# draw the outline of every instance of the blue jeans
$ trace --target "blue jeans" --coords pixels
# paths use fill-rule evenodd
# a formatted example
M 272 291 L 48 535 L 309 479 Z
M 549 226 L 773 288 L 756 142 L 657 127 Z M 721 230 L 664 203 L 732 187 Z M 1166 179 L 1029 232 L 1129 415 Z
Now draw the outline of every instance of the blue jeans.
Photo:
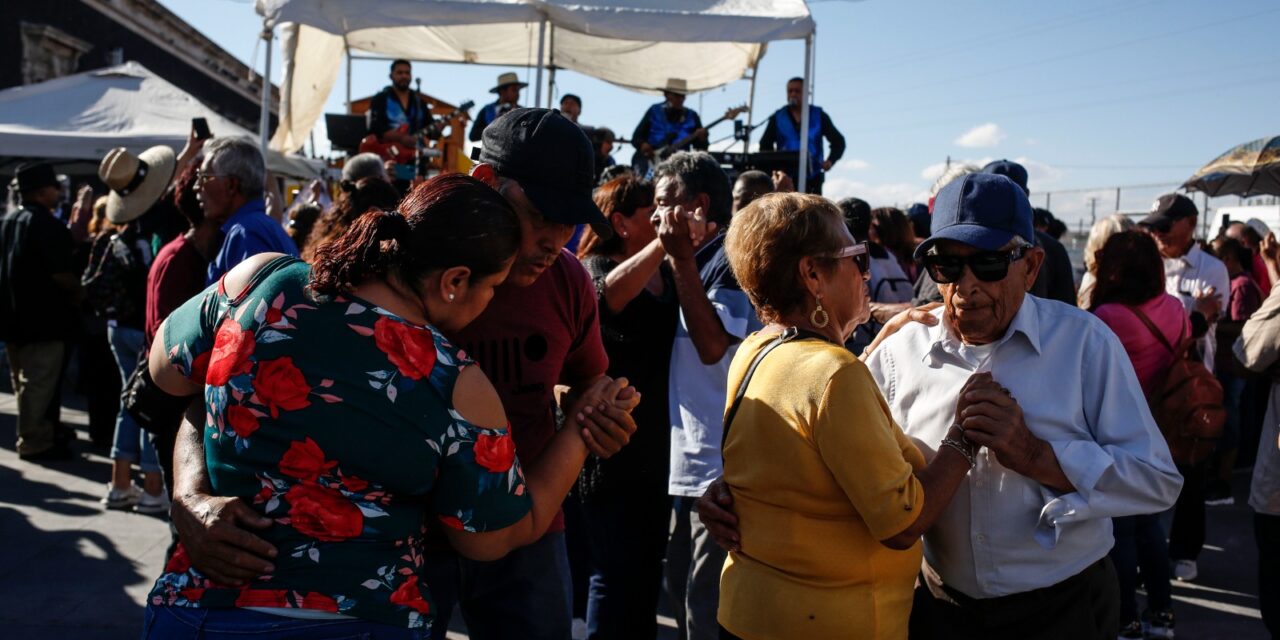
M 144 473 L 156 473 L 161 470 L 155 449 L 148 436 L 139 426 L 131 415 L 121 408 L 117 417 L 114 439 L 111 455 L 112 460 L 126 460 L 137 463 Z M 108 337 L 123 383 L 127 384 L 128 379 L 136 367 L 139 355 L 144 346 L 145 338 L 142 330 L 108 326 Z
M 1120 590 L 1120 612 L 1122 625 L 1138 619 L 1136 592 L 1140 568 L 1143 583 L 1147 593 L 1147 609 L 1154 612 L 1168 610 L 1172 606 L 1170 581 L 1171 577 L 1165 533 L 1158 514 L 1113 518 L 1115 544 L 1110 554 L 1116 569 Z
M 663 484 L 648 496 L 637 492 L 587 501 L 582 507 L 590 553 L 591 569 L 586 619 L 588 639 L 653 639 L 657 634 L 656 613 L 661 590 L 664 557 L 666 553 L 671 500 Z
M 465 559 L 450 550 L 427 550 L 424 573 L 434 606 L 435 616 L 432 639 L 443 640 L 455 604 L 460 606 L 470 637 L 474 640 L 504 640 L 510 638 L 529 640 L 564 640 L 572 636 L 572 589 L 564 532 L 554 532 L 527 546 L 515 549 L 501 560 L 486 562 Z
M 309 620 L 291 618 L 237 608 L 207 609 L 148 605 L 145 612 L 142 640 L 223 640 L 251 638 L 255 640 L 423 640 L 429 636 L 427 631 L 403 628 L 359 619 Z

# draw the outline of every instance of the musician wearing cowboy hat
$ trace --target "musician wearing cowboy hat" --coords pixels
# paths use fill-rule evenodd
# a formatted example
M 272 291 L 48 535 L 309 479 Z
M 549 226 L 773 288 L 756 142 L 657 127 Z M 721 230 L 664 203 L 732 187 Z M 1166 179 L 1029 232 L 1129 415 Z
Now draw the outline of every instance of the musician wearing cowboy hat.
M 73 239 L 66 226 L 54 217 L 53 211 L 62 196 L 53 166 L 41 163 L 24 165 L 17 170 L 16 183 L 22 206 L 0 217 L 0 340 L 5 346 L 14 384 L 17 408 L 17 453 L 22 460 L 31 461 L 66 459 L 71 456 L 68 439 L 58 433 L 59 384 L 68 337 L 72 334 L 76 317 L 75 304 L 79 284 L 72 267 Z
M 498 98 L 495 102 L 485 105 L 481 110 L 474 121 L 468 138 L 473 142 L 480 142 L 485 128 L 498 117 L 514 109 L 519 107 L 520 92 L 522 88 L 527 87 L 528 83 L 520 82 L 516 73 L 512 72 L 501 73 L 498 78 L 496 86 L 490 89 L 490 93 L 497 94 Z
M 656 150 L 694 135 L 693 140 L 684 148 L 671 150 L 680 151 L 693 149 L 704 150 L 708 148 L 707 133 L 697 112 L 683 107 L 688 91 L 686 79 L 670 77 L 664 87 L 657 89 L 663 92 L 664 101 L 651 105 L 632 135 L 632 143 L 637 150 L 636 158 L 644 161 L 633 161 L 633 165 L 647 169 L 636 173 L 646 174 L 649 166 L 656 164 L 654 156 Z

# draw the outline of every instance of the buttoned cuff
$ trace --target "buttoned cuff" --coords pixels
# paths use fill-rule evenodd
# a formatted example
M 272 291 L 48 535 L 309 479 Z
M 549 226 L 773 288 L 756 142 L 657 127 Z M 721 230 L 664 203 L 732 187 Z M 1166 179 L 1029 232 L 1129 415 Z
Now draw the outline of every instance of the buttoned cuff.
M 1034 534 L 1034 538 L 1044 549 L 1053 549 L 1059 540 L 1064 526 L 1074 522 L 1084 521 L 1094 517 L 1088 500 L 1099 479 L 1112 464 L 1111 456 L 1095 442 L 1082 440 L 1072 440 L 1064 442 L 1050 442 L 1060 467 L 1077 491 L 1064 494 L 1059 494 L 1042 485 L 1039 490 L 1046 504 L 1041 511 Z

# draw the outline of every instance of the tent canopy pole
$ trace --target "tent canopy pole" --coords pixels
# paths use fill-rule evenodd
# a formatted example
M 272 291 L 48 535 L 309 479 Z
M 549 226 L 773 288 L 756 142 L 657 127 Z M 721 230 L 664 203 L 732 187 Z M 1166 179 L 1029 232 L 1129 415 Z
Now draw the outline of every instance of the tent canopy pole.
M 748 104 L 747 117 L 746 136 L 743 141 L 743 153 L 750 153 L 750 141 L 753 122 L 754 124 L 754 102 L 758 72 L 759 58 L 757 57 L 752 66 L 752 74 L 751 78 Z
M 546 20 L 545 15 L 540 21 L 538 25 L 538 30 L 539 28 L 536 64 L 535 96 L 533 105 L 536 107 L 541 105 L 543 74 L 544 52 L 546 32 Z
M 349 45 L 344 35 L 344 51 L 346 58 L 346 98 L 345 102 L 347 113 L 351 114 L 352 96 L 352 58 Z
M 802 193 L 806 192 L 808 180 L 809 140 L 810 115 L 809 102 L 810 93 L 814 35 L 810 34 L 805 41 L 805 63 L 804 67 L 805 81 L 805 89 L 802 93 L 800 133 L 800 145 L 797 179 L 797 190 Z
M 261 150 L 265 159 L 268 149 L 271 94 L 271 85 L 270 81 L 272 58 L 272 41 L 273 31 L 270 25 L 264 23 L 264 29 L 261 36 L 265 42 L 265 58 L 264 71 L 262 77 L 261 106 L 259 128 Z

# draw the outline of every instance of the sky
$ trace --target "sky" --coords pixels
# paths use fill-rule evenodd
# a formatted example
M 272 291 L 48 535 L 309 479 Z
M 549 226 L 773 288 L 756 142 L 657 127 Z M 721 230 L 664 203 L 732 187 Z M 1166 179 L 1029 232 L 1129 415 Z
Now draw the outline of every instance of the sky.
M 1276 0 L 1072 0 L 1066 3 L 1022 0 L 809 1 L 817 27 L 815 99 L 845 136 L 849 149 L 827 178 L 825 196 L 859 196 L 875 206 L 904 206 L 922 200 L 948 161 L 981 163 L 998 158 L 1014 159 L 1028 167 L 1032 204 L 1049 208 L 1072 225 L 1115 211 L 1120 186 L 1120 210 L 1146 210 L 1158 194 L 1173 190 L 1194 171 L 1236 144 L 1280 133 L 1280 51 L 1274 46 L 1280 6 Z M 238 58 L 261 69 L 264 54 L 257 37 L 262 23 L 248 0 L 160 0 L 166 6 Z M 557 94 L 569 92 L 583 97 L 583 124 L 607 126 L 627 138 L 655 96 L 636 93 L 570 71 L 557 72 Z M 498 74 L 509 69 L 532 83 L 531 69 L 417 62 L 413 69 L 425 92 L 456 104 L 470 98 L 483 106 Z M 761 64 L 756 97 L 756 122 L 783 105 L 786 79 L 801 74 L 805 49 L 800 41 L 771 42 Z M 688 98 L 707 123 L 748 97 L 750 82 L 742 80 Z M 387 84 L 387 62 L 354 61 L 351 93 L 357 98 L 371 95 Z M 342 113 L 347 78 L 344 64 L 325 111 Z M 1236 205 L 1237 197 L 1211 199 L 1210 206 Z M 711 140 L 731 135 L 731 125 L 712 130 Z M 277 36 L 273 81 L 280 80 Z M 532 86 L 521 101 L 532 103 Z

